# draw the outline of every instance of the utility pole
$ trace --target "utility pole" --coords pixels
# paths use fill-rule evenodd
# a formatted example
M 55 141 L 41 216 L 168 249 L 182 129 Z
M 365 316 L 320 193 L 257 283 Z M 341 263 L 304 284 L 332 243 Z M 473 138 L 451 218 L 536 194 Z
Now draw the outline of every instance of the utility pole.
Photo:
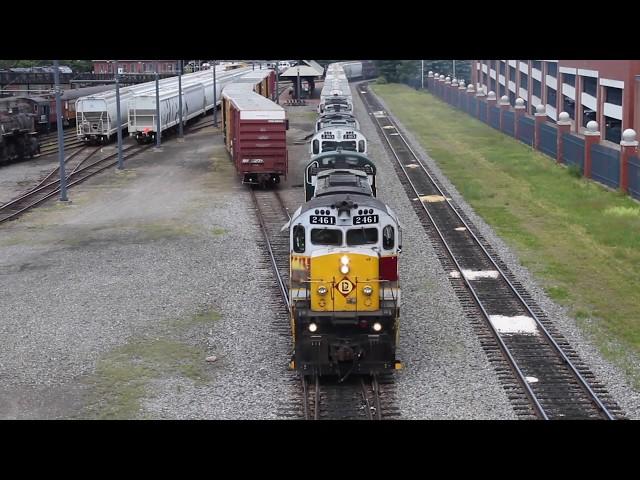
M 158 61 L 156 61 L 155 83 L 156 97 L 156 148 L 160 148 L 161 142 L 160 119 L 160 113 L 159 90 L 159 72 Z
M 59 74 L 59 61 L 54 59 L 54 76 L 56 100 L 56 118 L 58 138 L 59 173 L 60 177 L 60 201 L 68 201 L 66 185 L 66 178 L 64 156 L 64 140 L 62 120 L 62 111 Z
M 181 84 L 182 68 L 182 60 L 179 60 L 178 80 L 179 92 L 179 139 L 183 139 L 183 125 L 182 104 L 182 88 Z
M 298 61 L 297 68 L 297 99 L 300 100 L 301 98 L 301 93 L 300 74 L 300 61 Z
M 277 66 L 277 63 L 275 69 L 276 83 L 276 93 L 275 91 L 276 98 L 275 100 L 278 105 L 279 103 L 279 74 Z
M 214 128 L 217 128 L 217 95 L 216 74 L 216 66 L 217 60 L 213 60 L 213 77 L 214 103 L 213 107 L 214 123 Z
M 116 59 L 115 64 L 115 77 L 116 99 L 117 135 L 118 164 L 117 169 L 122 171 L 123 167 L 122 146 L 122 132 L 121 109 L 120 102 L 119 83 L 119 79 L 118 62 Z
M 421 88 L 424 89 L 424 60 L 421 60 Z

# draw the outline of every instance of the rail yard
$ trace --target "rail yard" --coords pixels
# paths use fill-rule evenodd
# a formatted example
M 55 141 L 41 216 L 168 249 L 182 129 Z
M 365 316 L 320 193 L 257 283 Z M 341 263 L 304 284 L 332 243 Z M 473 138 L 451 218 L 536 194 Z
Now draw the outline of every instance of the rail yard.
M 327 64 L 301 100 L 301 85 L 278 76 L 277 65 L 254 68 L 239 62 L 213 80 L 209 69 L 181 77 L 182 96 L 174 76 L 161 80 L 157 95 L 154 84 L 139 84 L 120 93 L 124 169 L 118 170 L 114 93 L 106 88 L 77 98 L 75 123 L 64 135 L 64 160 L 69 201 L 61 202 L 57 136 L 52 132 L 39 134 L 39 153 L 0 166 L 0 276 L 3 293 L 0 314 L 0 419 L 253 419 L 360 420 L 449 419 L 525 420 L 546 419 L 640 419 L 640 394 L 620 369 L 608 362 L 561 307 L 550 299 L 514 253 L 474 211 L 412 134 L 370 86 L 377 74 L 371 61 L 346 61 Z M 178 109 L 184 113 L 184 136 L 180 139 Z

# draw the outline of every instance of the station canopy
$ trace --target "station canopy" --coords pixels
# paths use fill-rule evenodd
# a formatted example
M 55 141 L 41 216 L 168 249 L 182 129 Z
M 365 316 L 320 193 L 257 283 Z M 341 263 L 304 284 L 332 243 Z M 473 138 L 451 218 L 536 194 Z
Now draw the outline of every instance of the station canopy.
M 280 77 L 298 77 L 298 70 L 301 77 L 317 77 L 322 76 L 324 71 L 316 62 L 312 61 L 306 61 L 304 62 L 312 62 L 318 66 L 314 67 L 309 65 L 300 65 L 288 68 L 287 70 L 280 75 Z

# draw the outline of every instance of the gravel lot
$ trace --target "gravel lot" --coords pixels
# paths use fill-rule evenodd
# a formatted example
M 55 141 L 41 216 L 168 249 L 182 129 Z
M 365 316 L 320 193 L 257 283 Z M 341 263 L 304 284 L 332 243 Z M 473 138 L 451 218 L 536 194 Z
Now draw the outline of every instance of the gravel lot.
M 208 128 L 189 136 L 184 144 L 169 139 L 161 152 L 148 151 L 127 164 L 126 173 L 107 172 L 69 191 L 72 204 L 63 206 L 53 202 L 3 227 L 0 239 L 0 280 L 4 294 L 0 310 L 0 418 L 269 418 L 275 416 L 275 402 L 284 396 L 287 385 L 283 376 L 289 344 L 269 331 L 273 315 L 260 299 L 264 295 L 253 263 L 259 254 L 255 241 L 259 234 L 252 214 L 246 207 L 251 198 L 237 180 L 220 136 Z M 217 356 L 214 363 L 204 362 L 209 355 Z
M 391 115 L 398 125 L 403 134 L 410 141 L 416 152 L 420 154 L 449 192 L 456 203 L 469 217 L 486 240 L 490 242 L 496 251 L 521 283 L 555 323 L 561 332 L 597 377 L 606 385 L 608 390 L 623 409 L 628 417 L 635 419 L 640 418 L 640 392 L 633 389 L 620 369 L 603 358 L 595 345 L 594 341 L 582 332 L 564 308 L 551 300 L 545 293 L 541 286 L 527 269 L 521 265 L 516 254 L 501 239 L 473 210 L 440 170 L 435 162 L 421 146 L 415 137 L 402 124 L 395 116 Z M 381 97 L 377 97 L 386 108 L 385 104 Z

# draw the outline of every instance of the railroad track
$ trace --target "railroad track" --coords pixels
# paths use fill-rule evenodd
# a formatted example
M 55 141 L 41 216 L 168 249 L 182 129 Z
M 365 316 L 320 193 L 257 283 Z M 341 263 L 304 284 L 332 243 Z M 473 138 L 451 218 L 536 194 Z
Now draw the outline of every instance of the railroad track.
M 293 82 L 291 81 L 279 81 L 279 84 L 280 88 L 277 94 L 279 99 L 282 94 L 286 90 L 293 85 Z
M 38 185 L 28 192 L 5 204 L 0 207 L 0 223 L 14 219 L 23 213 L 39 205 L 60 192 L 60 179 L 52 179 L 57 169 L 48 174 Z M 89 148 L 83 149 L 85 156 L 80 156 L 79 152 L 74 154 L 77 158 L 71 172 L 67 174 L 67 188 L 71 188 L 102 171 L 117 164 L 117 152 L 92 162 L 87 162 L 100 148 L 93 149 Z M 153 145 L 140 146 L 136 144 L 123 149 L 123 159 L 127 160 L 147 149 Z M 71 160 L 71 156 L 66 160 Z
M 100 147 L 92 147 L 84 146 L 70 155 L 64 160 L 65 166 L 65 170 L 67 173 L 67 180 L 69 176 L 68 166 L 71 166 L 71 173 L 75 172 L 79 168 L 81 167 L 83 163 L 87 161 L 101 149 Z M 59 174 L 59 166 L 56 166 L 34 187 L 29 192 L 35 190 L 44 185 L 57 174 Z M 74 162 L 70 161 L 74 160 Z
M 295 404 L 283 405 L 279 410 L 279 416 L 290 418 L 317 419 L 375 419 L 399 417 L 399 410 L 394 406 L 395 386 L 392 375 L 372 376 L 351 375 L 343 382 L 339 382 L 337 378 L 313 376 L 300 377 L 291 371 L 290 382 L 297 383 L 296 394 L 297 400 Z M 288 231 L 281 232 L 282 227 L 290 218 L 289 213 L 277 190 L 258 190 L 250 189 L 251 195 L 263 236 L 259 246 L 266 256 L 260 266 L 263 271 L 271 271 L 276 277 L 276 288 L 270 275 L 264 275 L 264 285 L 273 292 L 272 298 L 280 297 L 281 301 L 272 301 L 271 305 L 276 313 L 276 320 L 273 327 L 279 334 L 290 338 L 289 308 L 290 306 L 287 287 L 289 271 L 289 240 Z
M 518 416 L 525 418 L 558 419 L 613 419 L 625 417 L 620 408 L 610 397 L 603 384 L 599 382 L 524 288 L 495 253 L 489 244 L 477 233 L 471 221 L 453 204 L 447 192 L 434 177 L 427 166 L 415 153 L 394 122 L 365 84 L 360 84 L 357 89 L 395 160 L 395 168 L 434 247 L 467 316 L 471 321 L 489 360 L 493 364 Z
M 53 133 L 45 136 L 40 136 L 38 139 L 40 147 L 40 155 L 47 155 L 59 152 L 58 149 L 57 133 Z M 74 128 L 64 132 L 64 147 L 65 151 L 85 146 L 83 142 L 77 138 L 76 130 Z

